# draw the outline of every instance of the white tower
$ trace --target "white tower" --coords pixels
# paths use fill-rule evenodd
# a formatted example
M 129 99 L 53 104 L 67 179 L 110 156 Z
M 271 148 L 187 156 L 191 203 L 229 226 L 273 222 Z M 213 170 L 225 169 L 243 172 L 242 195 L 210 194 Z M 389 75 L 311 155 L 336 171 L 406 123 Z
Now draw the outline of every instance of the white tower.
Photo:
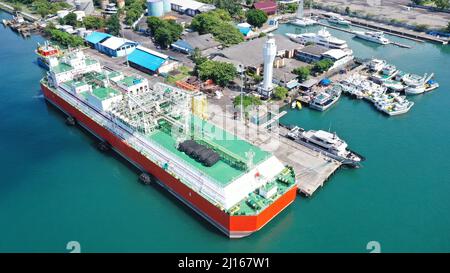
M 273 34 L 268 34 L 268 38 L 265 44 L 263 49 L 264 63 L 264 76 L 263 83 L 260 89 L 260 91 L 263 96 L 270 97 L 273 87 L 272 81 L 273 79 L 273 67 L 275 58 L 277 53 L 277 49 L 275 41 Z
M 304 16 L 304 2 L 303 0 L 299 0 L 297 12 L 296 17 L 298 19 L 302 19 Z

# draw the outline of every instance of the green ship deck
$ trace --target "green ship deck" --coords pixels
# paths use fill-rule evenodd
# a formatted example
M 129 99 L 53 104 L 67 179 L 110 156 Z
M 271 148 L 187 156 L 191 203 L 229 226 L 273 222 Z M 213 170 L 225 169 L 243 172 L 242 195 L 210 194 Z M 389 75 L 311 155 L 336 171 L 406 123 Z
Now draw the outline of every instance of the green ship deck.
M 195 124 L 197 134 L 195 139 L 206 140 L 212 145 L 216 145 L 239 158 L 246 159 L 246 152 L 251 150 L 254 153 L 253 164 L 258 164 L 270 157 L 270 154 L 251 144 L 243 140 L 236 137 L 222 129 L 196 117 L 193 117 L 192 124 Z M 213 179 L 222 187 L 225 186 L 247 172 L 246 170 L 237 168 L 229 164 L 222 159 L 218 161 L 214 166 L 207 167 L 200 163 L 183 152 L 177 150 L 176 141 L 171 135 L 163 130 L 157 130 L 146 136 L 151 140 L 162 146 L 173 154 L 187 163 L 191 166 Z

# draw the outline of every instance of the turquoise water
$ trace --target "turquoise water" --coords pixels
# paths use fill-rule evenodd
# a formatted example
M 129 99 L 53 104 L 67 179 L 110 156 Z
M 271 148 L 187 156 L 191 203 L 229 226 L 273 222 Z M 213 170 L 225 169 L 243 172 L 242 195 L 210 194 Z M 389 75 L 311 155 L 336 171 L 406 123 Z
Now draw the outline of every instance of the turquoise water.
M 37 36 L 24 40 L 8 29 L 0 28 L 0 70 L 2 98 L 0 102 L 0 171 L 0 251 L 66 252 L 67 241 L 79 241 L 82 252 L 184 252 L 311 252 L 367 252 L 366 245 L 368 241 L 379 241 L 383 252 L 408 251 L 450 251 L 450 183 L 449 144 L 450 92 L 450 47 L 401 41 L 415 46 L 410 50 L 393 47 L 376 47 L 357 40 L 351 40 L 348 34 L 331 32 L 348 40 L 356 55 L 364 57 L 383 57 L 404 70 L 419 73 L 434 71 L 441 86 L 436 92 L 413 98 L 416 103 L 411 112 L 403 116 L 390 118 L 380 114 L 365 102 L 344 98 L 334 107 L 325 113 L 305 109 L 288 113 L 283 122 L 310 128 L 332 129 L 349 142 L 354 149 L 367 157 L 364 168 L 357 170 L 340 170 L 312 199 L 300 198 L 260 232 L 242 240 L 229 240 L 196 215 L 158 187 L 145 187 L 138 183 L 136 170 L 118 157 L 98 152 L 95 139 L 79 129 L 66 126 L 62 114 L 46 104 L 40 93 L 38 83 L 44 72 L 34 63 L 34 47 L 43 39 Z M 1 19 L 9 15 L 0 12 Z

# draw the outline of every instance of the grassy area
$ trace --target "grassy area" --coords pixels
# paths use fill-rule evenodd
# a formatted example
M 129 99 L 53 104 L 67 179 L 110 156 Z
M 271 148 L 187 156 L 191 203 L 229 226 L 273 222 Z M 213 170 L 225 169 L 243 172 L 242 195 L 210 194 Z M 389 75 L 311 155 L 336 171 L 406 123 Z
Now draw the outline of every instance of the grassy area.
M 184 79 L 191 75 L 192 70 L 190 67 L 184 66 L 182 66 L 177 69 L 177 73 L 173 75 L 169 75 L 166 79 L 166 82 L 170 84 L 175 84 L 176 82 Z

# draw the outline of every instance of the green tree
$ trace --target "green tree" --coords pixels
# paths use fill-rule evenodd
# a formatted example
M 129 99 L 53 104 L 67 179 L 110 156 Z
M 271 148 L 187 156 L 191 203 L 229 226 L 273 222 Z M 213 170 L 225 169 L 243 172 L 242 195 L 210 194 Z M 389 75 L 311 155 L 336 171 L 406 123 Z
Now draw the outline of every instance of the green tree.
M 237 71 L 234 65 L 229 63 L 208 60 L 197 66 L 197 72 L 199 77 L 203 80 L 211 79 L 217 84 L 223 87 L 225 86 L 237 76 Z
M 99 29 L 105 27 L 105 21 L 103 18 L 94 16 L 85 16 L 83 19 L 83 23 L 86 28 L 89 29 Z
M 154 16 L 151 16 L 147 17 L 147 25 L 150 30 L 151 33 L 154 34 L 157 28 L 163 24 L 162 21 L 163 20 L 159 18 Z
M 450 32 L 450 23 L 449 21 L 446 29 L 447 32 Z
M 229 14 L 234 17 L 240 14 L 242 10 L 240 0 L 214 0 L 213 3 L 216 7 L 216 8 L 221 9 L 228 11 Z
M 173 42 L 171 33 L 169 29 L 163 28 L 158 28 L 155 32 L 154 36 L 155 40 L 156 43 L 163 48 L 166 48 Z
M 76 26 L 78 22 L 77 19 L 77 15 L 75 13 L 71 12 L 72 13 L 68 13 L 63 19 L 64 24 L 74 26 L 74 27 Z
M 108 32 L 111 34 L 116 36 L 120 34 L 120 30 L 121 28 L 119 18 L 117 14 L 110 16 L 106 23 L 106 27 L 108 28 Z
M 212 12 L 203 13 L 196 16 L 194 18 L 191 23 L 191 28 L 197 31 L 201 34 L 210 33 L 212 33 L 214 28 L 223 23 L 226 20 L 223 20 L 217 11 L 210 11 Z
M 303 67 L 299 67 L 293 70 L 292 73 L 296 74 L 299 82 L 303 82 L 308 79 L 311 73 L 311 69 L 309 67 L 305 66 Z
M 147 24 L 150 31 L 154 37 L 156 43 L 160 46 L 166 48 L 171 44 L 179 39 L 183 31 L 183 27 L 174 20 L 163 20 L 159 18 L 155 17 L 147 17 Z
M 217 40 L 223 44 L 227 46 L 235 44 L 239 44 L 239 43 L 244 41 L 244 38 L 241 32 L 233 25 L 229 23 L 221 23 L 214 28 L 212 33 Z
M 76 47 L 80 46 L 84 44 L 84 40 L 80 37 L 76 35 L 74 35 L 55 29 L 53 24 L 49 24 L 44 30 L 47 35 L 54 41 L 55 41 L 64 46 Z
M 230 16 L 228 12 L 223 10 L 219 9 L 212 11 L 195 16 L 191 23 L 191 28 L 197 31 L 201 34 L 210 33 L 214 35 L 215 39 L 225 45 L 230 45 L 239 43 L 244 40 L 243 36 L 237 28 L 233 24 Z
M 286 87 L 277 86 L 274 90 L 273 95 L 276 100 L 282 100 L 286 98 L 288 94 L 288 89 L 284 88 Z
M 197 66 L 203 63 L 208 60 L 208 58 L 203 56 L 202 57 L 201 50 L 199 48 L 195 48 L 193 52 L 191 57 L 194 62 L 196 65 Z
M 437 8 L 444 9 L 448 9 L 450 6 L 450 1 L 448 0 L 433 0 L 433 1 Z
M 146 7 L 146 1 L 144 0 L 126 0 L 125 11 L 126 16 L 125 19 L 125 23 L 129 25 L 131 25 L 136 21 L 138 20 L 140 16 L 144 13 Z
M 328 71 L 333 65 L 334 63 L 332 60 L 328 59 L 325 59 L 315 62 L 312 69 L 314 72 L 321 73 Z
M 266 13 L 264 11 L 255 9 L 250 9 L 246 14 L 247 22 L 253 26 L 259 28 L 267 21 L 268 17 Z

